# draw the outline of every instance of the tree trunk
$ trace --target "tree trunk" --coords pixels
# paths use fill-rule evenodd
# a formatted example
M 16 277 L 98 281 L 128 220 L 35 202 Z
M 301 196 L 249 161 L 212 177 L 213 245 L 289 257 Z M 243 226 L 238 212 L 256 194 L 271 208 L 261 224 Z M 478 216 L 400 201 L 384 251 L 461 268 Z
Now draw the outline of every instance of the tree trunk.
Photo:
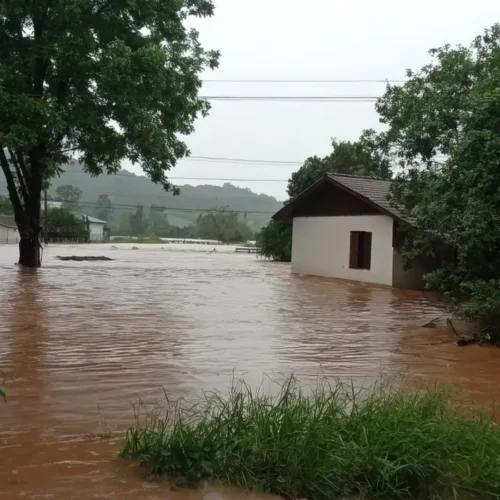
M 41 266 L 41 262 L 39 236 L 39 231 L 32 231 L 29 237 L 21 237 L 19 244 L 19 265 L 23 266 L 28 267 L 36 268 Z

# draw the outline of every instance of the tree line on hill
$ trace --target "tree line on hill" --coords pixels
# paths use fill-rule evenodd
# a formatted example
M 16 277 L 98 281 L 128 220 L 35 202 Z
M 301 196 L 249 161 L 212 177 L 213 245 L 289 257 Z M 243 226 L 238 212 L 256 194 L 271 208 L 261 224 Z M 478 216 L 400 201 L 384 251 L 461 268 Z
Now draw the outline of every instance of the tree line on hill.
M 135 211 L 127 213 L 121 213 L 119 223 L 114 234 L 121 236 L 156 237 L 188 239 L 195 238 L 212 239 L 227 243 L 240 243 L 255 239 L 255 233 L 247 223 L 246 214 L 241 215 L 233 211 L 224 209 L 209 211 L 199 214 L 194 222 L 182 227 L 170 224 L 168 214 L 163 207 L 159 207 L 153 204 L 148 210 L 142 205 L 138 205 Z M 48 233 L 50 237 L 70 239 L 88 240 L 88 232 L 86 224 L 79 213 L 84 211 L 80 206 L 82 191 L 77 187 L 69 185 L 62 185 L 57 188 L 54 201 L 60 202 L 61 207 L 48 207 Z M 94 208 L 86 207 L 85 211 L 99 219 L 105 221 L 109 226 L 114 216 L 114 208 L 108 195 L 102 194 L 97 197 Z M 9 199 L 5 197 L 0 197 L 0 214 L 13 215 L 13 209 Z

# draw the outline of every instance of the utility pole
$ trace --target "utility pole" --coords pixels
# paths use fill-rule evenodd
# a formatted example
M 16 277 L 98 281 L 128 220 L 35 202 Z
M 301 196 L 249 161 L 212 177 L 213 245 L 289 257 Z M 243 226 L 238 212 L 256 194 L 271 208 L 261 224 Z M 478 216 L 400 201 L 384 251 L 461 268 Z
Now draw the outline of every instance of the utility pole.
M 47 190 L 45 187 L 44 192 L 44 244 L 47 245 L 48 243 L 48 211 L 47 194 Z

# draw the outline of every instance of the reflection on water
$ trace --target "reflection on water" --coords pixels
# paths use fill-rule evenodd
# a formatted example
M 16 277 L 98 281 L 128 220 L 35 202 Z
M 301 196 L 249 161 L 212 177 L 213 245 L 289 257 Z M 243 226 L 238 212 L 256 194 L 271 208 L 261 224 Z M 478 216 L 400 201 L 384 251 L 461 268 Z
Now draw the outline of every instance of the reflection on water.
M 0 497 L 11 498 L 219 498 L 248 498 L 248 494 L 233 490 L 173 491 L 166 485 L 141 481 L 136 465 L 117 459 L 120 437 L 102 441 L 91 436 L 102 432 L 101 422 L 114 431 L 123 430 L 133 422 L 132 404 L 140 398 L 149 402 L 162 399 L 164 387 L 172 396 L 196 396 L 204 389 L 226 389 L 235 375 L 257 385 L 265 374 L 295 373 L 305 385 L 320 375 L 352 378 L 368 383 L 382 372 L 407 372 L 416 378 L 457 384 L 482 403 L 488 404 L 497 394 L 500 376 L 500 350 L 456 347 L 447 331 L 414 328 L 441 314 L 446 305 L 435 295 L 308 277 L 292 276 L 287 265 L 265 262 L 247 254 L 235 254 L 231 247 L 209 254 L 210 248 L 187 245 L 143 246 L 132 252 L 131 245 L 95 246 L 51 247 L 45 251 L 43 270 L 22 270 L 12 265 L 16 258 L 16 247 L 0 247 L 0 302 L 2 306 L 0 325 L 0 367 L 5 374 L 9 403 L 0 407 L 2 426 L 0 430 L 0 452 L 2 459 Z M 116 260 L 109 262 L 60 262 L 55 255 L 104 254 Z

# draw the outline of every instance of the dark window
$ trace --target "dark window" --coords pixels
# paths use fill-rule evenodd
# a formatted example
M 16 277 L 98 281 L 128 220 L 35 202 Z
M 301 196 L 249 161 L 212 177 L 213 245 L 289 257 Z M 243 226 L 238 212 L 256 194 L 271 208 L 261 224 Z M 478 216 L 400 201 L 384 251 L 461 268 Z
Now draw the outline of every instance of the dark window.
M 371 258 L 372 236 L 372 232 L 354 231 L 350 231 L 350 260 L 349 267 L 353 269 L 364 269 L 369 270 L 371 267 Z

